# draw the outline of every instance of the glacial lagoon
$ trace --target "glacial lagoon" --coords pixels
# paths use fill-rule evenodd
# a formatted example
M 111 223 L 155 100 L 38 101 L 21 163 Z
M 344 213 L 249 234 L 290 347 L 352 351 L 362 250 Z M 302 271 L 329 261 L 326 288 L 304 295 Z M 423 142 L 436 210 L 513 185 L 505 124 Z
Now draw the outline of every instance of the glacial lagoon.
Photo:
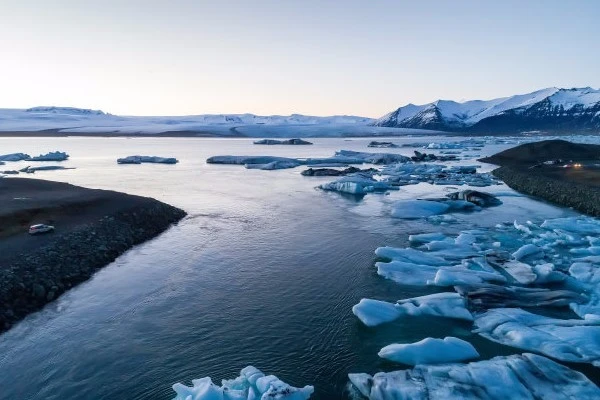
M 209 375 L 215 383 L 238 376 L 241 369 L 251 365 L 296 387 L 314 385 L 314 399 L 346 399 L 358 393 L 349 390 L 348 373 L 372 374 L 410 368 L 379 357 L 378 352 L 389 344 L 418 342 L 427 337 L 455 337 L 472 344 L 483 360 L 526 352 L 511 346 L 505 337 L 487 338 L 473 331 L 473 323 L 463 319 L 446 319 L 434 315 L 408 316 L 372 328 L 365 325 L 351 311 L 363 298 L 389 302 L 447 291 L 442 287 L 427 285 L 404 286 L 378 273 L 376 249 L 387 246 L 401 249 L 410 246 L 409 235 L 440 232 L 453 240 L 462 232 L 480 230 L 480 243 L 493 247 L 497 240 L 484 232 L 500 232 L 522 245 L 540 235 L 520 235 L 526 229 L 541 232 L 544 220 L 575 217 L 579 214 L 523 196 L 500 184 L 478 189 L 498 195 L 500 206 L 417 219 L 392 218 L 397 202 L 442 196 L 467 186 L 432 185 L 422 182 L 385 193 L 369 193 L 361 198 L 317 189 L 338 178 L 301 176 L 302 167 L 278 170 L 247 169 L 242 166 L 207 164 L 205 159 L 218 155 L 272 156 L 294 158 L 327 158 L 339 150 L 394 153 L 410 156 L 425 143 L 461 142 L 464 138 L 432 137 L 384 138 L 395 143 L 415 146 L 380 149 L 368 149 L 369 138 L 311 139 L 313 146 L 255 146 L 252 139 L 144 138 L 0 138 L 1 153 L 43 154 L 60 149 L 71 156 L 59 165 L 76 169 L 36 172 L 34 177 L 152 197 L 186 210 L 189 216 L 160 236 L 129 251 L 87 281 L 0 336 L 0 397 L 36 399 L 67 398 L 129 399 L 174 398 L 172 385 Z M 512 147 L 520 140 L 488 138 L 481 144 L 467 143 L 457 150 L 434 144 L 427 152 L 459 151 L 460 161 L 444 163 L 451 166 L 480 164 L 475 159 Z M 119 165 L 115 160 L 133 154 L 155 155 L 178 158 L 178 164 Z M 583 372 L 598 383 L 597 369 L 586 363 L 577 364 L 567 361 L 566 366 Z M 578 318 L 568 310 L 540 310 L 548 318 Z M 1 167 L 24 168 L 28 162 L 20 161 Z M 480 326 L 500 318 L 489 314 Z M 479 172 L 489 172 L 494 166 L 481 165 Z

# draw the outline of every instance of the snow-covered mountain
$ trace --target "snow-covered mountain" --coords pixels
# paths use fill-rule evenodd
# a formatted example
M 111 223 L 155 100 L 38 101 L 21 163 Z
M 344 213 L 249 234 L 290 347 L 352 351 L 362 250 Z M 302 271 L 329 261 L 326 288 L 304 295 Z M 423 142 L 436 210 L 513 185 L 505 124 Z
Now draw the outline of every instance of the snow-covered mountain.
M 550 131 L 589 130 L 600 130 L 600 91 L 588 87 L 584 88 L 562 89 L 553 87 L 526 94 L 484 101 L 480 100 L 461 102 L 441 100 L 422 105 L 408 104 L 374 121 L 373 126 L 437 130 L 493 133 L 497 132 L 510 133 L 535 130 Z

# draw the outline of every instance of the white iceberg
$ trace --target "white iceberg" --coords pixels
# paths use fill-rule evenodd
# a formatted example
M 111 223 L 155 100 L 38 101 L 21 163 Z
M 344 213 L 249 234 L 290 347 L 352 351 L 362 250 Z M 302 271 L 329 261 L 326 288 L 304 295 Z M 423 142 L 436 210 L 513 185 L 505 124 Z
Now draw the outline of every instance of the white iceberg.
M 537 257 L 543 254 L 543 250 L 539 247 L 533 244 L 525 244 L 512 254 L 513 258 L 519 261 L 525 258 L 536 256 Z
M 572 319 L 566 320 L 547 317 L 535 314 L 516 308 L 501 308 L 490 310 L 475 317 L 475 332 L 492 341 L 525 350 L 538 352 L 562 361 L 571 362 L 590 363 L 600 367 L 600 319 L 586 319 L 582 320 Z
M 479 358 L 479 354 L 476 350 L 470 343 L 455 337 L 447 337 L 443 339 L 427 338 L 415 343 L 403 344 L 393 344 L 383 347 L 378 354 L 381 357 L 396 362 L 409 365 L 436 364 L 459 362 L 476 358 Z
M 259 370 L 251 366 L 242 369 L 239 378 L 231 380 L 222 380 L 222 386 L 215 385 L 209 377 L 192 380 L 193 387 L 189 387 L 179 383 L 173 384 L 173 389 L 177 395 L 173 400 L 276 400 L 308 400 L 314 391 L 313 386 L 306 386 L 302 388 L 296 388 L 289 385 L 280 380 L 276 376 L 270 375 L 266 376 Z
M 365 398 L 373 400 L 468 400 L 544 399 L 548 400 L 577 399 L 591 399 L 600 398 L 600 389 L 583 374 L 572 370 L 549 359 L 541 356 L 526 353 L 521 355 L 515 355 L 462 364 L 432 365 L 419 365 L 412 369 L 389 372 L 380 372 L 372 376 L 364 373 L 349 374 L 349 379 L 354 388 Z
M 363 299 L 352 308 L 353 313 L 366 325 L 371 327 L 400 318 L 404 316 L 431 316 L 465 320 L 472 321 L 473 317 L 466 307 L 464 299 L 457 293 L 451 292 L 446 293 L 440 293 L 417 297 L 400 300 L 395 304 L 383 301 L 368 299 Z

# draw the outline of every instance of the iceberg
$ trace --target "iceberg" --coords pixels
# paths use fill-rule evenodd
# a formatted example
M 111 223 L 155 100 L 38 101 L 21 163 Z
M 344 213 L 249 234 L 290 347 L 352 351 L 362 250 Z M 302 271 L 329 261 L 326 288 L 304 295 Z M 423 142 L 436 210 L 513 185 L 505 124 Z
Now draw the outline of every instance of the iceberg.
M 450 205 L 434 201 L 422 200 L 402 200 L 396 202 L 393 207 L 391 215 L 392 217 L 402 219 L 416 219 L 429 217 L 431 216 L 443 214 L 450 209 Z
M 600 318 L 593 318 L 580 320 L 572 319 L 567 320 L 547 317 L 535 314 L 516 308 L 500 308 L 491 310 L 476 316 L 474 332 L 492 341 L 525 350 L 538 352 L 565 362 L 591 363 L 600 367 Z
M 117 164 L 135 164 L 150 163 L 171 164 L 175 164 L 179 161 L 175 158 L 170 158 L 151 156 L 145 156 L 135 155 L 133 156 L 129 156 L 122 158 L 117 159 Z
M 351 384 L 363 397 L 372 400 L 464 400 L 549 399 L 589 399 L 600 398 L 600 389 L 583 374 L 542 356 L 526 353 L 521 355 L 503 356 L 488 360 L 473 362 L 467 364 L 419 365 L 412 369 L 389 372 L 380 372 L 372 376 L 364 373 L 353 373 L 348 375 Z
M 530 257 L 537 256 L 543 255 L 543 250 L 537 246 L 532 244 L 527 244 L 522 246 L 516 251 L 512 254 L 513 258 L 514 258 L 518 261 L 522 260 L 522 259 Z
M 64 161 L 68 159 L 69 155 L 64 152 L 57 151 L 53 152 L 50 152 L 46 154 L 41 155 L 27 159 L 27 161 Z
M 72 167 L 54 166 L 42 166 L 34 167 L 28 166 L 24 168 L 19 170 L 19 172 L 30 173 L 34 173 L 37 171 L 44 171 L 57 170 L 61 170 L 76 169 Z
M 463 297 L 464 297 L 470 306 L 479 310 L 485 310 L 493 308 L 514 307 L 566 307 L 572 304 L 580 304 L 585 303 L 589 300 L 586 295 L 565 289 L 535 288 L 528 288 L 516 286 L 503 286 L 491 284 L 478 284 L 474 286 L 462 284 L 455 287 L 455 290 Z
M 465 300 L 457 293 L 450 292 L 446 293 L 441 293 L 399 300 L 396 304 L 383 301 L 368 299 L 363 299 L 352 308 L 352 312 L 366 325 L 372 327 L 406 316 L 430 316 L 473 321 L 473 317 L 466 307 Z
M 254 141 L 253 144 L 260 145 L 311 145 L 314 143 L 297 138 L 293 138 L 295 139 L 280 140 L 272 139 L 265 139 Z
M 22 153 L 14 153 L 10 154 L 0 155 L 0 161 L 6 161 L 13 162 L 32 159 L 31 158 L 28 154 Z
M 306 386 L 302 388 L 295 388 L 285 383 L 273 375 L 265 376 L 261 371 L 254 367 L 249 366 L 241 370 L 239 378 L 228 380 L 223 380 L 221 386 L 215 385 L 209 377 L 192 380 L 193 387 L 189 387 L 179 383 L 173 384 L 173 389 L 176 393 L 176 397 L 172 400 L 285 400 L 308 400 L 314 391 L 313 386 Z
M 333 191 L 356 195 L 364 195 L 368 193 L 378 192 L 380 193 L 397 189 L 388 185 L 387 183 L 381 182 L 376 180 L 367 174 L 357 173 L 358 174 L 349 175 L 332 182 L 320 185 L 319 188 L 326 191 Z
M 427 338 L 415 343 L 403 344 L 392 344 L 382 348 L 378 354 L 380 357 L 399 363 L 410 365 L 437 364 L 459 362 L 476 358 L 479 358 L 479 354 L 476 350 L 470 343 L 455 337 L 447 337 L 443 339 Z
M 335 157 L 345 157 L 359 159 L 366 163 L 379 164 L 384 164 L 405 163 L 411 160 L 409 157 L 398 154 L 392 153 L 377 153 L 361 152 L 346 150 L 340 150 L 335 153 Z
M 207 159 L 206 162 L 210 164 L 221 164 L 244 165 L 248 168 L 261 169 L 277 169 L 274 167 L 285 168 L 295 168 L 303 163 L 297 159 L 272 156 L 214 156 Z

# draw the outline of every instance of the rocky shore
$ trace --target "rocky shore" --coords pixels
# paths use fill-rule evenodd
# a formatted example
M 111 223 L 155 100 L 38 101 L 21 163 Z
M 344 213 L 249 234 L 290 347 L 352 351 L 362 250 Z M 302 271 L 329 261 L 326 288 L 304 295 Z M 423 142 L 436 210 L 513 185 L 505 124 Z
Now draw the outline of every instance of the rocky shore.
M 479 161 L 496 164 L 501 166 L 491 173 L 503 181 L 511 188 L 525 194 L 538 197 L 552 203 L 566 207 L 570 207 L 582 213 L 600 218 L 600 169 L 597 165 L 600 161 L 600 146 L 579 144 L 560 140 L 551 140 L 531 143 L 518 146 Z
M 128 249 L 154 237 L 185 216 L 184 211 L 154 199 L 101 190 L 86 189 L 62 183 L 25 179 L 3 179 L 0 183 L 0 206 L 4 209 L 0 213 L 0 326 L 0 332 L 4 331 L 31 312 L 37 311 L 69 289 L 88 279 L 98 270 L 114 260 Z M 56 232 L 38 237 L 27 235 L 25 227 L 33 221 L 56 224 Z

